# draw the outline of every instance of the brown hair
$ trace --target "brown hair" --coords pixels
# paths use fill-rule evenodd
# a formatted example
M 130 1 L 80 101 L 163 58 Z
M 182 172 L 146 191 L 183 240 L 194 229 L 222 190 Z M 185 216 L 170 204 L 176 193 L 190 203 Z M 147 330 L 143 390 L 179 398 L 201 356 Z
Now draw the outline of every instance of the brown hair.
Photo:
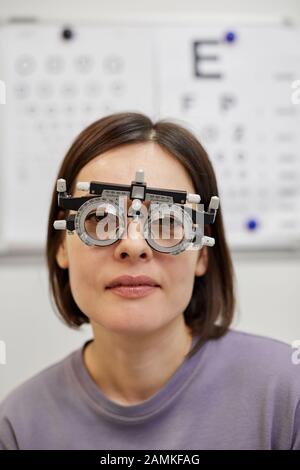
M 201 195 L 201 202 L 207 210 L 211 195 L 218 195 L 217 183 L 212 165 L 205 150 L 193 134 L 188 130 L 174 122 L 163 120 L 154 123 L 145 115 L 133 112 L 113 113 L 94 122 L 81 132 L 70 147 L 59 169 L 57 178 L 64 178 L 67 182 L 67 190 L 71 193 L 76 177 L 81 169 L 91 160 L 102 153 L 121 145 L 151 141 L 155 141 L 164 149 L 176 157 L 187 170 L 195 187 L 195 192 Z M 234 272 L 231 258 L 225 237 L 221 203 L 214 224 L 205 227 L 205 232 L 215 238 L 216 242 L 214 248 L 208 248 L 208 269 L 204 275 L 195 279 L 191 300 L 184 312 L 185 321 L 195 335 L 199 335 L 199 339 L 187 356 L 192 356 L 207 339 L 216 339 L 222 336 L 228 329 L 232 321 L 235 309 Z M 54 186 L 49 216 L 46 253 L 49 277 L 50 296 L 62 317 L 69 326 L 76 327 L 89 322 L 88 317 L 80 310 L 73 297 L 70 286 L 68 269 L 61 269 L 56 260 L 56 255 L 61 239 L 62 233 L 53 228 L 53 222 L 60 217 L 60 210 L 57 204 L 57 192 Z

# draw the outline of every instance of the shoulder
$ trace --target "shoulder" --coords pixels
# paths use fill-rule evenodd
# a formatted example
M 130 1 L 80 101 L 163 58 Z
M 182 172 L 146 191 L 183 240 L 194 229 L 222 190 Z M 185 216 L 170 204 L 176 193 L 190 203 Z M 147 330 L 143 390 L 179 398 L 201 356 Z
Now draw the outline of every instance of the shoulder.
M 226 334 L 218 339 L 220 349 L 223 349 L 229 353 L 238 353 L 242 360 L 255 361 L 259 358 L 263 361 L 273 362 L 276 360 L 292 363 L 292 354 L 293 350 L 290 344 L 280 340 L 261 335 L 230 329 Z
M 291 345 L 283 341 L 268 337 L 235 330 L 229 330 L 226 334 L 214 342 L 213 346 L 215 354 L 216 362 L 222 364 L 225 370 L 231 370 L 230 375 L 234 374 L 244 380 L 262 384 L 268 384 L 268 387 L 273 387 L 286 392 L 286 386 L 292 388 L 295 395 L 300 396 L 300 364 L 295 363 L 293 359 L 294 350 Z
M 271 448 L 287 448 L 300 449 L 300 365 L 294 359 L 295 351 L 290 344 L 273 338 L 229 329 L 220 339 L 210 340 L 205 351 L 205 378 L 209 385 L 208 390 L 216 396 L 220 407 L 225 406 L 226 411 L 237 418 L 236 423 L 244 421 L 246 427 L 252 430 L 255 422 L 255 432 L 265 432 L 269 439 Z
M 44 369 L 27 380 L 18 386 L 9 393 L 0 404 L 0 429 L 3 422 L 8 422 L 13 428 L 15 424 L 25 429 L 29 425 L 31 420 L 40 413 L 42 414 L 45 407 L 49 410 L 58 401 L 62 398 L 64 393 L 66 384 L 69 379 L 69 371 L 72 358 L 79 351 L 78 349 L 61 360 Z

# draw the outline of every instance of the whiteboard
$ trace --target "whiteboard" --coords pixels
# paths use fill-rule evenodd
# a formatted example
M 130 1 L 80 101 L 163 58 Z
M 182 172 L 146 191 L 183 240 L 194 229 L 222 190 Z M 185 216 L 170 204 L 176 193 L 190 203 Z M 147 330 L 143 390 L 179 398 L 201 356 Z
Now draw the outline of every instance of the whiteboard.
M 44 248 L 51 193 L 59 166 L 66 151 L 75 137 L 84 127 L 100 117 L 115 111 L 135 111 L 144 113 L 155 119 L 172 118 L 194 131 L 207 150 L 216 172 L 226 232 L 230 246 L 234 249 L 300 248 L 300 106 L 291 103 L 292 82 L 300 77 L 300 29 L 293 27 L 257 24 L 236 26 L 211 23 L 207 25 L 172 24 L 122 25 L 73 24 L 37 22 L 22 24 L 3 24 L 0 28 L 0 79 L 6 83 L 6 105 L 0 105 L 0 194 L 1 200 L 0 235 L 0 252 L 39 252 Z

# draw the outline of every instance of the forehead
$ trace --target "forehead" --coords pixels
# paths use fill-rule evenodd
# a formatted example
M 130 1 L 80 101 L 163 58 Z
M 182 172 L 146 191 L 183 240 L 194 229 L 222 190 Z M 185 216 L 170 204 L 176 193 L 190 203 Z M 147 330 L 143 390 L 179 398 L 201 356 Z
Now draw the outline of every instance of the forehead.
M 144 169 L 144 180 L 147 184 L 147 186 L 165 189 L 171 189 L 184 190 L 190 192 L 195 192 L 192 180 L 188 172 L 182 164 L 172 155 L 167 151 L 163 149 L 155 142 L 149 142 L 145 143 L 128 144 L 117 147 L 101 154 L 90 161 L 82 168 L 77 176 L 76 181 L 89 181 L 93 180 L 117 184 L 125 184 L 129 185 L 135 178 L 136 171 L 140 169 Z

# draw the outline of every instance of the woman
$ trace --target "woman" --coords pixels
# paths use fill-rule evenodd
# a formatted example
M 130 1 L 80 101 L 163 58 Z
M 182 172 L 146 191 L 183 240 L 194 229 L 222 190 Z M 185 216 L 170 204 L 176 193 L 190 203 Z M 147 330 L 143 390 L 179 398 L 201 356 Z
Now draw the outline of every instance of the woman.
M 230 329 L 235 307 L 234 276 L 230 255 L 225 238 L 221 211 L 219 211 L 214 224 L 205 226 L 205 232 L 216 239 L 215 247 L 204 246 L 199 250 L 186 250 L 174 256 L 152 250 L 140 231 L 134 238 L 129 234 L 115 243 L 104 247 L 86 245 L 79 237 L 53 228 L 54 221 L 67 215 L 57 206 L 57 193 L 54 189 L 49 216 L 47 250 L 50 287 L 59 312 L 69 326 L 74 327 L 90 322 L 94 338 L 61 361 L 41 372 L 17 388 L 5 399 L 0 408 L 0 447 L 7 449 L 300 449 L 300 370 L 292 364 L 290 347 L 283 342 Z M 103 118 L 90 125 L 76 139 L 69 150 L 57 175 L 66 180 L 72 196 L 83 196 L 75 184 L 80 181 L 97 181 L 129 185 L 140 166 L 144 169 L 147 186 L 181 190 L 199 194 L 206 210 L 211 196 L 218 194 L 217 183 L 212 166 L 204 149 L 192 133 L 177 124 L 166 121 L 153 122 L 146 116 L 136 113 L 118 113 Z M 145 295 L 134 297 L 125 297 L 110 287 L 113 280 L 122 275 L 151 277 L 156 286 Z

